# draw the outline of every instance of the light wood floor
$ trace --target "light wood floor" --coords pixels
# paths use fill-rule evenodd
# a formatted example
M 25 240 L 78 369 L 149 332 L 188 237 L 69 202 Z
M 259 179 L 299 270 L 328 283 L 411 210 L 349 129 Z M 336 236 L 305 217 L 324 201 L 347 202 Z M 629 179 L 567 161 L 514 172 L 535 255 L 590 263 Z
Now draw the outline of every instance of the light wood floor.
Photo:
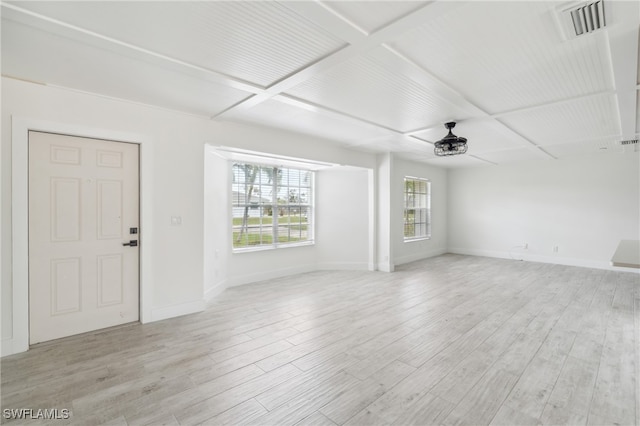
M 221 424 L 308 425 L 411 424 L 640 424 L 639 366 L 640 362 L 640 275 L 636 274 L 466 256 L 446 255 L 398 267 L 395 273 L 340 271 L 305 274 L 229 289 L 211 303 L 204 313 L 143 325 L 137 324 L 60 340 L 2 360 L 2 408 L 69 408 L 73 424 Z

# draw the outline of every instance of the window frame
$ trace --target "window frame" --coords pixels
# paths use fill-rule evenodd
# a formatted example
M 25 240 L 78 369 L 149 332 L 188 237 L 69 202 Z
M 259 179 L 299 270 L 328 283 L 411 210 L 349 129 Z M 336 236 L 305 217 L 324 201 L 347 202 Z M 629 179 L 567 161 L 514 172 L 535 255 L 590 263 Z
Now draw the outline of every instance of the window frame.
M 427 240 L 431 239 L 432 235 L 431 228 L 432 223 L 431 216 L 431 180 L 429 179 L 412 176 L 405 176 L 403 180 L 403 242 L 407 243 L 411 242 Z M 426 192 L 424 193 L 425 199 L 425 207 L 411 207 L 407 201 L 407 181 L 421 182 L 425 183 Z M 424 225 L 425 233 L 420 235 L 406 236 L 408 210 L 414 210 L 414 218 L 413 223 L 415 235 L 415 227 L 416 223 L 423 223 Z M 415 222 L 415 210 L 419 209 L 425 211 L 426 222 Z M 413 193 L 415 196 L 415 189 Z
M 229 209 L 230 207 L 230 227 L 231 247 L 232 253 L 240 253 L 260 251 L 282 249 L 305 246 L 315 245 L 315 170 L 303 167 L 293 166 L 284 166 L 258 162 L 254 161 L 249 161 L 229 160 L 229 166 L 230 184 L 228 185 L 230 198 Z M 294 206 L 307 207 L 307 239 L 302 241 L 286 242 L 280 242 L 278 238 L 279 224 L 279 215 L 273 213 L 279 209 L 278 198 L 278 189 L 283 187 L 289 189 L 290 184 L 278 184 L 277 180 L 269 185 L 273 188 L 270 204 L 259 205 L 259 208 L 270 207 L 272 210 L 272 216 L 261 214 L 260 218 L 268 217 L 272 217 L 271 230 L 271 236 L 272 242 L 268 244 L 249 245 L 240 247 L 234 247 L 234 235 L 235 227 L 233 222 L 235 208 L 244 208 L 246 204 L 241 206 L 235 205 L 234 186 L 234 182 L 233 178 L 235 165 L 248 165 L 263 168 L 273 169 L 276 176 L 276 170 L 282 170 L 287 169 L 308 172 L 310 176 L 308 189 L 310 193 L 308 203 L 288 204 L 282 205 L 287 208 Z M 252 204 L 249 199 L 248 205 L 251 209 Z M 290 220 L 288 225 L 291 226 Z

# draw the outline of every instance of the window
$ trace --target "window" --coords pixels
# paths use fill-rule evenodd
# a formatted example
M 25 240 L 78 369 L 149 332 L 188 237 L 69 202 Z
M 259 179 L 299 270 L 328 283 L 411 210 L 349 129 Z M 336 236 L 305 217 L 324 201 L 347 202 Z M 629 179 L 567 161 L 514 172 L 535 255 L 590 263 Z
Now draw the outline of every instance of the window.
M 254 248 L 272 248 L 313 243 L 313 189 L 314 173 L 307 170 L 242 163 L 232 163 L 232 241 L 234 252 Z
M 404 182 L 404 240 L 407 241 L 431 238 L 431 224 L 430 209 L 431 205 L 430 194 L 430 182 L 425 179 L 410 177 L 405 177 Z

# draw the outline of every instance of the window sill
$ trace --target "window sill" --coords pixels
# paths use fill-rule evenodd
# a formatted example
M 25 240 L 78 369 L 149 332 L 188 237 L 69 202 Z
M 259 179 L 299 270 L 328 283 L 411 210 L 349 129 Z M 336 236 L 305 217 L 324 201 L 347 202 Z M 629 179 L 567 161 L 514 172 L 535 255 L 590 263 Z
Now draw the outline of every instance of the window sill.
M 422 237 L 410 238 L 406 238 L 404 239 L 404 243 L 408 243 L 420 241 L 429 240 L 432 238 L 429 236 L 427 237 Z
M 232 254 L 248 253 L 253 252 L 268 251 L 275 250 L 292 248 L 296 247 L 311 246 L 315 244 L 315 241 L 306 241 L 304 242 L 288 244 L 281 244 L 273 246 L 265 246 L 242 248 L 232 248 Z

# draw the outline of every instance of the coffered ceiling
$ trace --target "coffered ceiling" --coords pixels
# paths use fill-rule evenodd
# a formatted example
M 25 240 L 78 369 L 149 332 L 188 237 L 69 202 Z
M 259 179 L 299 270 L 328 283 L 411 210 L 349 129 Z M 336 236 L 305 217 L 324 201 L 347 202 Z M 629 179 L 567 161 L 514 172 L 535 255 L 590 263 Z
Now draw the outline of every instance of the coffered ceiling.
M 638 150 L 637 144 L 621 145 L 622 140 L 637 139 L 640 128 L 640 72 L 638 64 L 640 2 L 603 0 L 606 28 L 575 37 L 563 27 L 569 9 L 585 2 L 501 1 L 435 1 L 255 1 L 104 1 L 10 1 L 2 3 L 2 75 L 173 109 L 218 120 L 256 123 L 325 138 L 354 149 L 370 152 L 394 152 L 403 157 L 444 167 L 463 167 L 541 159 L 558 159 Z M 458 121 L 454 133 L 469 139 L 469 150 L 464 156 L 434 157 L 432 144 L 446 134 L 444 122 Z

